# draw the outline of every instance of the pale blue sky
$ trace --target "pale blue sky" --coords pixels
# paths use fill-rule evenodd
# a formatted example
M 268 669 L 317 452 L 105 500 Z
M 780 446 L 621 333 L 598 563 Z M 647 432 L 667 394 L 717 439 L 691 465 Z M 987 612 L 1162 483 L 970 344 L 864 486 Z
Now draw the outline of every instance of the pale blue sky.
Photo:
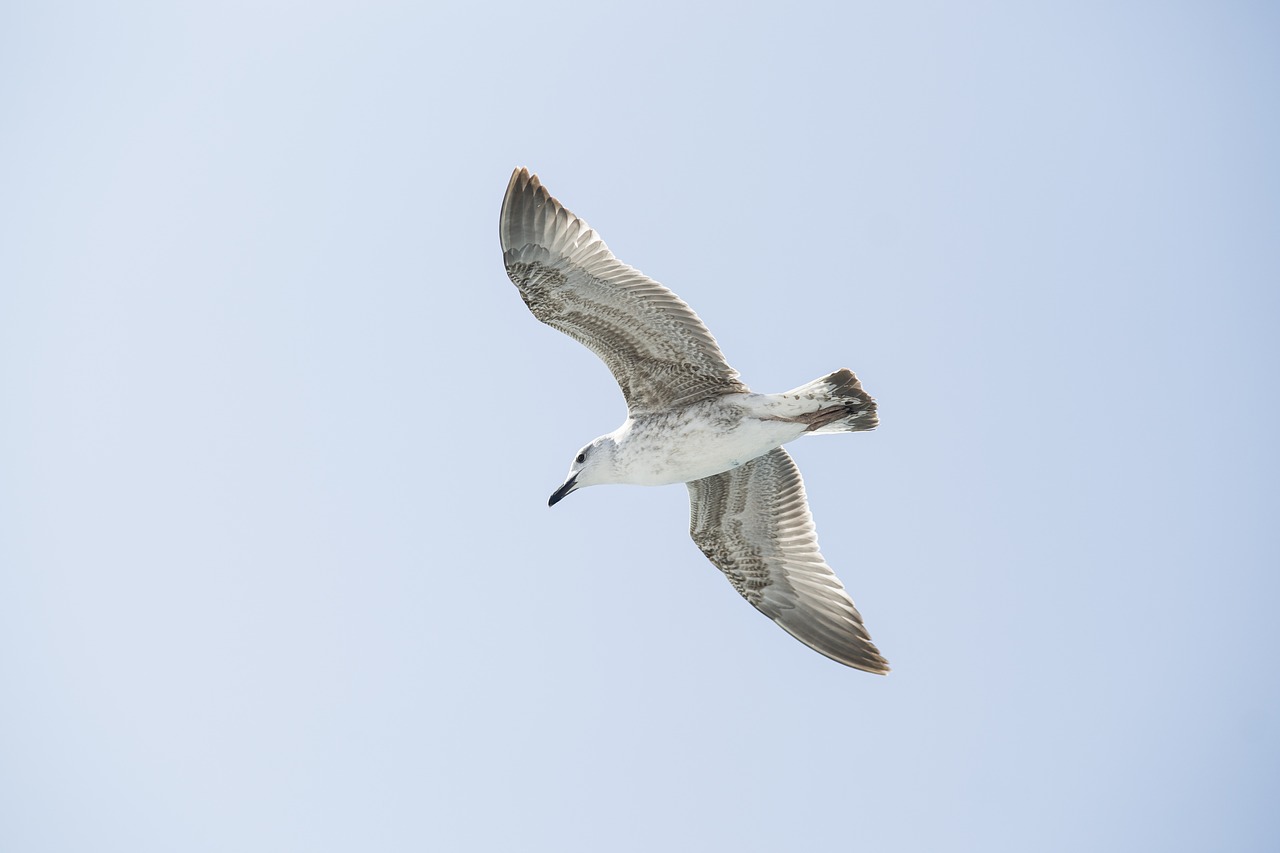
M 1277 628 L 1277 330 L 1280 274 L 1280 14 L 1263 3 L 876 3 L 820 5 L 338 4 L 7 4 L 0 18 L 0 849 L 15 851 L 549 850 L 1268 851 L 1280 844 L 1280 632 Z M 621 422 L 623 401 L 605 368 L 580 346 L 533 320 L 502 271 L 496 218 L 513 166 L 528 165 L 624 259 L 670 286 L 700 313 L 751 386 L 776 392 L 848 365 L 881 402 L 881 430 L 796 443 L 825 554 L 845 581 L 895 672 L 883 679 L 846 669 L 800 646 L 741 601 L 688 538 L 686 490 L 602 487 L 545 507 L 579 445 Z

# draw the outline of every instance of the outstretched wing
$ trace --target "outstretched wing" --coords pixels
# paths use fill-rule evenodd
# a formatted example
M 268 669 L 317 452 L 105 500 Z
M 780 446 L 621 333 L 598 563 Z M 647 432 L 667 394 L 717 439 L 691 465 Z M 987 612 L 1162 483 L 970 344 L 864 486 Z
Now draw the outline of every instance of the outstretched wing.
M 733 470 L 688 483 L 691 506 L 691 536 L 704 553 L 724 574 L 744 598 L 802 643 L 843 664 L 880 675 L 889 671 L 888 664 L 872 642 L 854 603 L 820 553 L 799 470 L 787 452 L 780 447 Z
M 714 338 L 691 308 L 665 287 L 615 258 L 598 235 L 551 196 L 536 176 L 521 168 L 514 171 L 501 209 L 500 234 L 506 271 L 535 317 L 586 345 L 604 361 L 620 385 L 631 414 L 653 413 L 680 407 L 725 394 L 748 390 L 725 360 Z

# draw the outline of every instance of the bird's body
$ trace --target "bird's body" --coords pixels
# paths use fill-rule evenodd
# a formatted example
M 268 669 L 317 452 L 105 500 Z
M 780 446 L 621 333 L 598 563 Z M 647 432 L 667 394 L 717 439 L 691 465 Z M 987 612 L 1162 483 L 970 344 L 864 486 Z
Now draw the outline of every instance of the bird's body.
M 618 429 L 608 435 L 614 440 L 614 484 L 663 485 L 688 482 L 731 470 L 811 431 L 813 415 L 831 406 L 829 401 L 814 394 L 803 396 L 795 393 L 761 394 L 747 392 L 727 395 L 666 412 L 629 417 Z
M 888 672 L 887 663 L 871 642 L 855 606 L 819 552 L 799 473 L 782 445 L 804 435 L 871 430 L 878 424 L 876 406 L 852 372 L 843 369 L 781 394 L 754 394 L 728 365 L 710 333 L 690 308 L 666 288 L 618 261 L 587 224 L 560 205 L 527 170 L 517 168 L 509 184 L 499 223 L 506 270 L 535 317 L 580 341 L 603 359 L 618 380 L 628 404 L 629 418 L 617 429 L 596 439 L 579 451 L 562 486 L 550 497 L 553 505 L 579 487 L 609 483 L 660 485 L 686 482 L 691 496 L 691 537 L 744 598 L 805 644 L 841 663 L 875 673 Z

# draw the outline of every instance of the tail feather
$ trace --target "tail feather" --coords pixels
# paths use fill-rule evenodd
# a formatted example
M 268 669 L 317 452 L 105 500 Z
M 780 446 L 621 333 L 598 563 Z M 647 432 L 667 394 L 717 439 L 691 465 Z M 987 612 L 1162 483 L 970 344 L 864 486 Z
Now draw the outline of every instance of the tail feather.
M 877 405 L 874 399 L 863 390 L 860 382 L 852 371 L 843 368 L 828 375 L 787 392 L 786 396 L 796 396 L 828 400 L 832 405 L 825 406 L 812 414 L 812 421 L 807 431 L 814 434 L 825 434 L 872 430 L 878 425 Z

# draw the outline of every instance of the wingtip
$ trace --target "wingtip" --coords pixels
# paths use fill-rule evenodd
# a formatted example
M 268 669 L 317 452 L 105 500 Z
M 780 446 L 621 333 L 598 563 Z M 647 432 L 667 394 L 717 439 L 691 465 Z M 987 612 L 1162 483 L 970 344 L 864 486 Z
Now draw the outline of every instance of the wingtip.
M 536 175 L 530 171 L 528 167 L 522 166 L 518 166 L 513 170 L 508 187 L 508 191 L 519 184 L 538 183 L 538 179 Z
M 892 671 L 888 662 L 868 637 L 866 641 L 866 646 L 861 657 L 862 662 L 855 666 L 869 673 L 879 675 L 887 675 Z
M 840 660 L 840 662 L 866 672 L 881 676 L 889 674 L 891 670 L 889 663 L 883 656 L 868 637 L 860 651 L 852 660 Z
M 883 658 L 877 657 L 873 659 L 863 659 L 854 661 L 837 658 L 830 655 L 826 655 L 837 662 L 845 665 L 851 668 L 871 674 L 881 676 L 886 676 L 891 672 L 891 668 Z
M 535 187 L 539 186 L 536 175 L 532 174 L 527 167 L 520 166 L 514 169 L 505 192 L 500 213 L 499 231 L 500 242 L 504 251 L 510 248 L 517 236 L 513 233 L 520 225 L 512 220 L 517 219 L 518 200 L 530 186 Z
M 873 656 L 865 655 L 857 659 L 846 659 L 838 658 L 819 649 L 819 651 L 837 662 L 858 670 L 875 675 L 886 676 L 891 672 L 891 668 L 886 660 L 877 654 Z
M 530 172 L 529 168 L 521 166 L 514 169 L 504 196 L 503 210 L 507 209 L 515 196 L 522 192 L 528 187 L 536 188 L 540 186 L 537 176 Z
M 526 167 L 521 166 L 514 169 L 505 192 L 500 214 L 500 241 L 504 252 L 529 238 L 532 231 L 536 230 L 535 223 L 539 210 L 549 203 L 558 207 L 537 176 Z
M 515 191 L 530 191 L 535 193 L 539 191 L 546 192 L 537 174 L 532 172 L 528 167 L 521 166 L 514 169 L 508 185 L 508 197 Z
M 777 616 L 769 616 L 775 623 L 795 639 L 812 650 L 835 662 L 853 669 L 877 675 L 887 675 L 891 670 L 888 661 L 883 657 L 867 635 L 859 617 L 855 624 L 838 627 L 831 625 L 815 630 L 813 625 L 803 622 L 790 624 Z

